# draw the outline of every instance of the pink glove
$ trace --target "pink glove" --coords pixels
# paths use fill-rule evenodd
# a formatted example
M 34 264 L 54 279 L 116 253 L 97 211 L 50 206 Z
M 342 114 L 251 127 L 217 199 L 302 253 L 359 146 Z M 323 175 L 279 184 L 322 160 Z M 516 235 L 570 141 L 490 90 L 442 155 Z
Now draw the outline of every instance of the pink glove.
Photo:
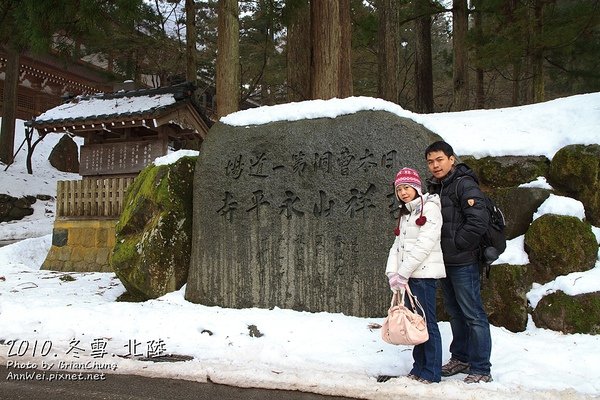
M 388 276 L 390 288 L 392 290 L 400 290 L 404 288 L 408 284 L 408 280 L 397 273 L 390 273 Z

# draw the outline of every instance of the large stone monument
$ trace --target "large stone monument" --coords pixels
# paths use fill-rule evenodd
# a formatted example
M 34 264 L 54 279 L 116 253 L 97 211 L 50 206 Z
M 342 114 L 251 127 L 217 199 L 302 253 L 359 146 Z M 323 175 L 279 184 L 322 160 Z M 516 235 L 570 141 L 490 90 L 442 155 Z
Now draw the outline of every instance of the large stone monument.
M 424 151 L 429 143 L 439 138 L 419 124 L 386 111 L 361 111 L 353 114 L 338 117 L 277 122 L 248 126 L 234 126 L 218 123 L 211 130 L 203 143 L 195 170 L 192 253 L 185 298 L 192 302 L 238 308 L 255 307 L 268 308 L 277 307 L 316 312 L 323 311 L 359 316 L 383 316 L 389 306 L 390 292 L 384 272 L 389 249 L 394 239 L 397 210 L 393 193 L 393 180 L 398 169 L 404 166 L 416 167 L 426 178 Z

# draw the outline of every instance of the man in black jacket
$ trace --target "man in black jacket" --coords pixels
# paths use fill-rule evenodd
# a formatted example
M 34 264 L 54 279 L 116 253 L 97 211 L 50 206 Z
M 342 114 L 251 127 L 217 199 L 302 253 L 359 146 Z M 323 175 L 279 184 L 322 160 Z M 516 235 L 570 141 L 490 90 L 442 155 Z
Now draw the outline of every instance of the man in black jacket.
M 453 338 L 450 346 L 451 358 L 449 362 L 442 366 L 442 376 L 451 376 L 462 372 L 468 374 L 464 381 L 468 383 L 492 382 L 490 357 L 491 351 L 491 339 L 489 323 L 482 301 L 480 291 L 479 254 L 479 243 L 489 224 L 489 215 L 485 206 L 484 197 L 479 187 L 477 177 L 467 165 L 460 163 L 455 166 L 455 156 L 452 147 L 444 141 L 436 141 L 429 146 L 424 153 L 432 176 L 427 180 L 429 192 L 439 194 L 441 199 L 443 223 L 441 238 L 441 244 L 447 276 L 440 280 L 446 310 L 450 316 L 450 321 Z

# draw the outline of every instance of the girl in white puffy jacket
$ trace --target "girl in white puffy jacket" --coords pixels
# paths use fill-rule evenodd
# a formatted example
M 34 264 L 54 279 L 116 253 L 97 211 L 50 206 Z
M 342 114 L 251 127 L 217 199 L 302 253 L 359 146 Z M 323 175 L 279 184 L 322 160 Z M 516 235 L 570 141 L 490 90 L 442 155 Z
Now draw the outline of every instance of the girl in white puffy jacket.
M 440 198 L 436 195 L 423 194 L 421 190 L 421 180 L 417 171 L 410 168 L 403 168 L 397 173 L 394 185 L 395 193 L 400 205 L 400 217 L 395 232 L 396 238 L 390 250 L 386 268 L 391 290 L 402 290 L 408 285 L 423 307 L 429 335 L 428 341 L 413 348 L 413 366 L 407 377 L 425 383 L 440 382 L 441 378 L 442 354 L 441 337 L 438 327 L 436 315 L 436 293 L 437 279 L 445 277 L 445 268 L 440 244 L 442 221 Z

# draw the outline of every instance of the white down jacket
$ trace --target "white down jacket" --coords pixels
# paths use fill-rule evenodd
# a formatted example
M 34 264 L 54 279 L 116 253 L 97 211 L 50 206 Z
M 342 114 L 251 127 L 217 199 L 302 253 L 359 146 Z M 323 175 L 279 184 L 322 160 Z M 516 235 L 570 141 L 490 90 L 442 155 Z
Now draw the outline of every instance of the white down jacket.
M 423 214 L 427 219 L 425 224 L 421 226 L 416 224 L 416 219 L 420 216 L 421 200 L 419 196 L 405 205 L 410 212 L 402 216 L 400 220 L 400 234 L 396 238 L 390 250 L 385 273 L 397 273 L 406 278 L 442 278 L 446 276 L 440 242 L 442 221 L 440 196 L 433 194 L 423 194 Z

